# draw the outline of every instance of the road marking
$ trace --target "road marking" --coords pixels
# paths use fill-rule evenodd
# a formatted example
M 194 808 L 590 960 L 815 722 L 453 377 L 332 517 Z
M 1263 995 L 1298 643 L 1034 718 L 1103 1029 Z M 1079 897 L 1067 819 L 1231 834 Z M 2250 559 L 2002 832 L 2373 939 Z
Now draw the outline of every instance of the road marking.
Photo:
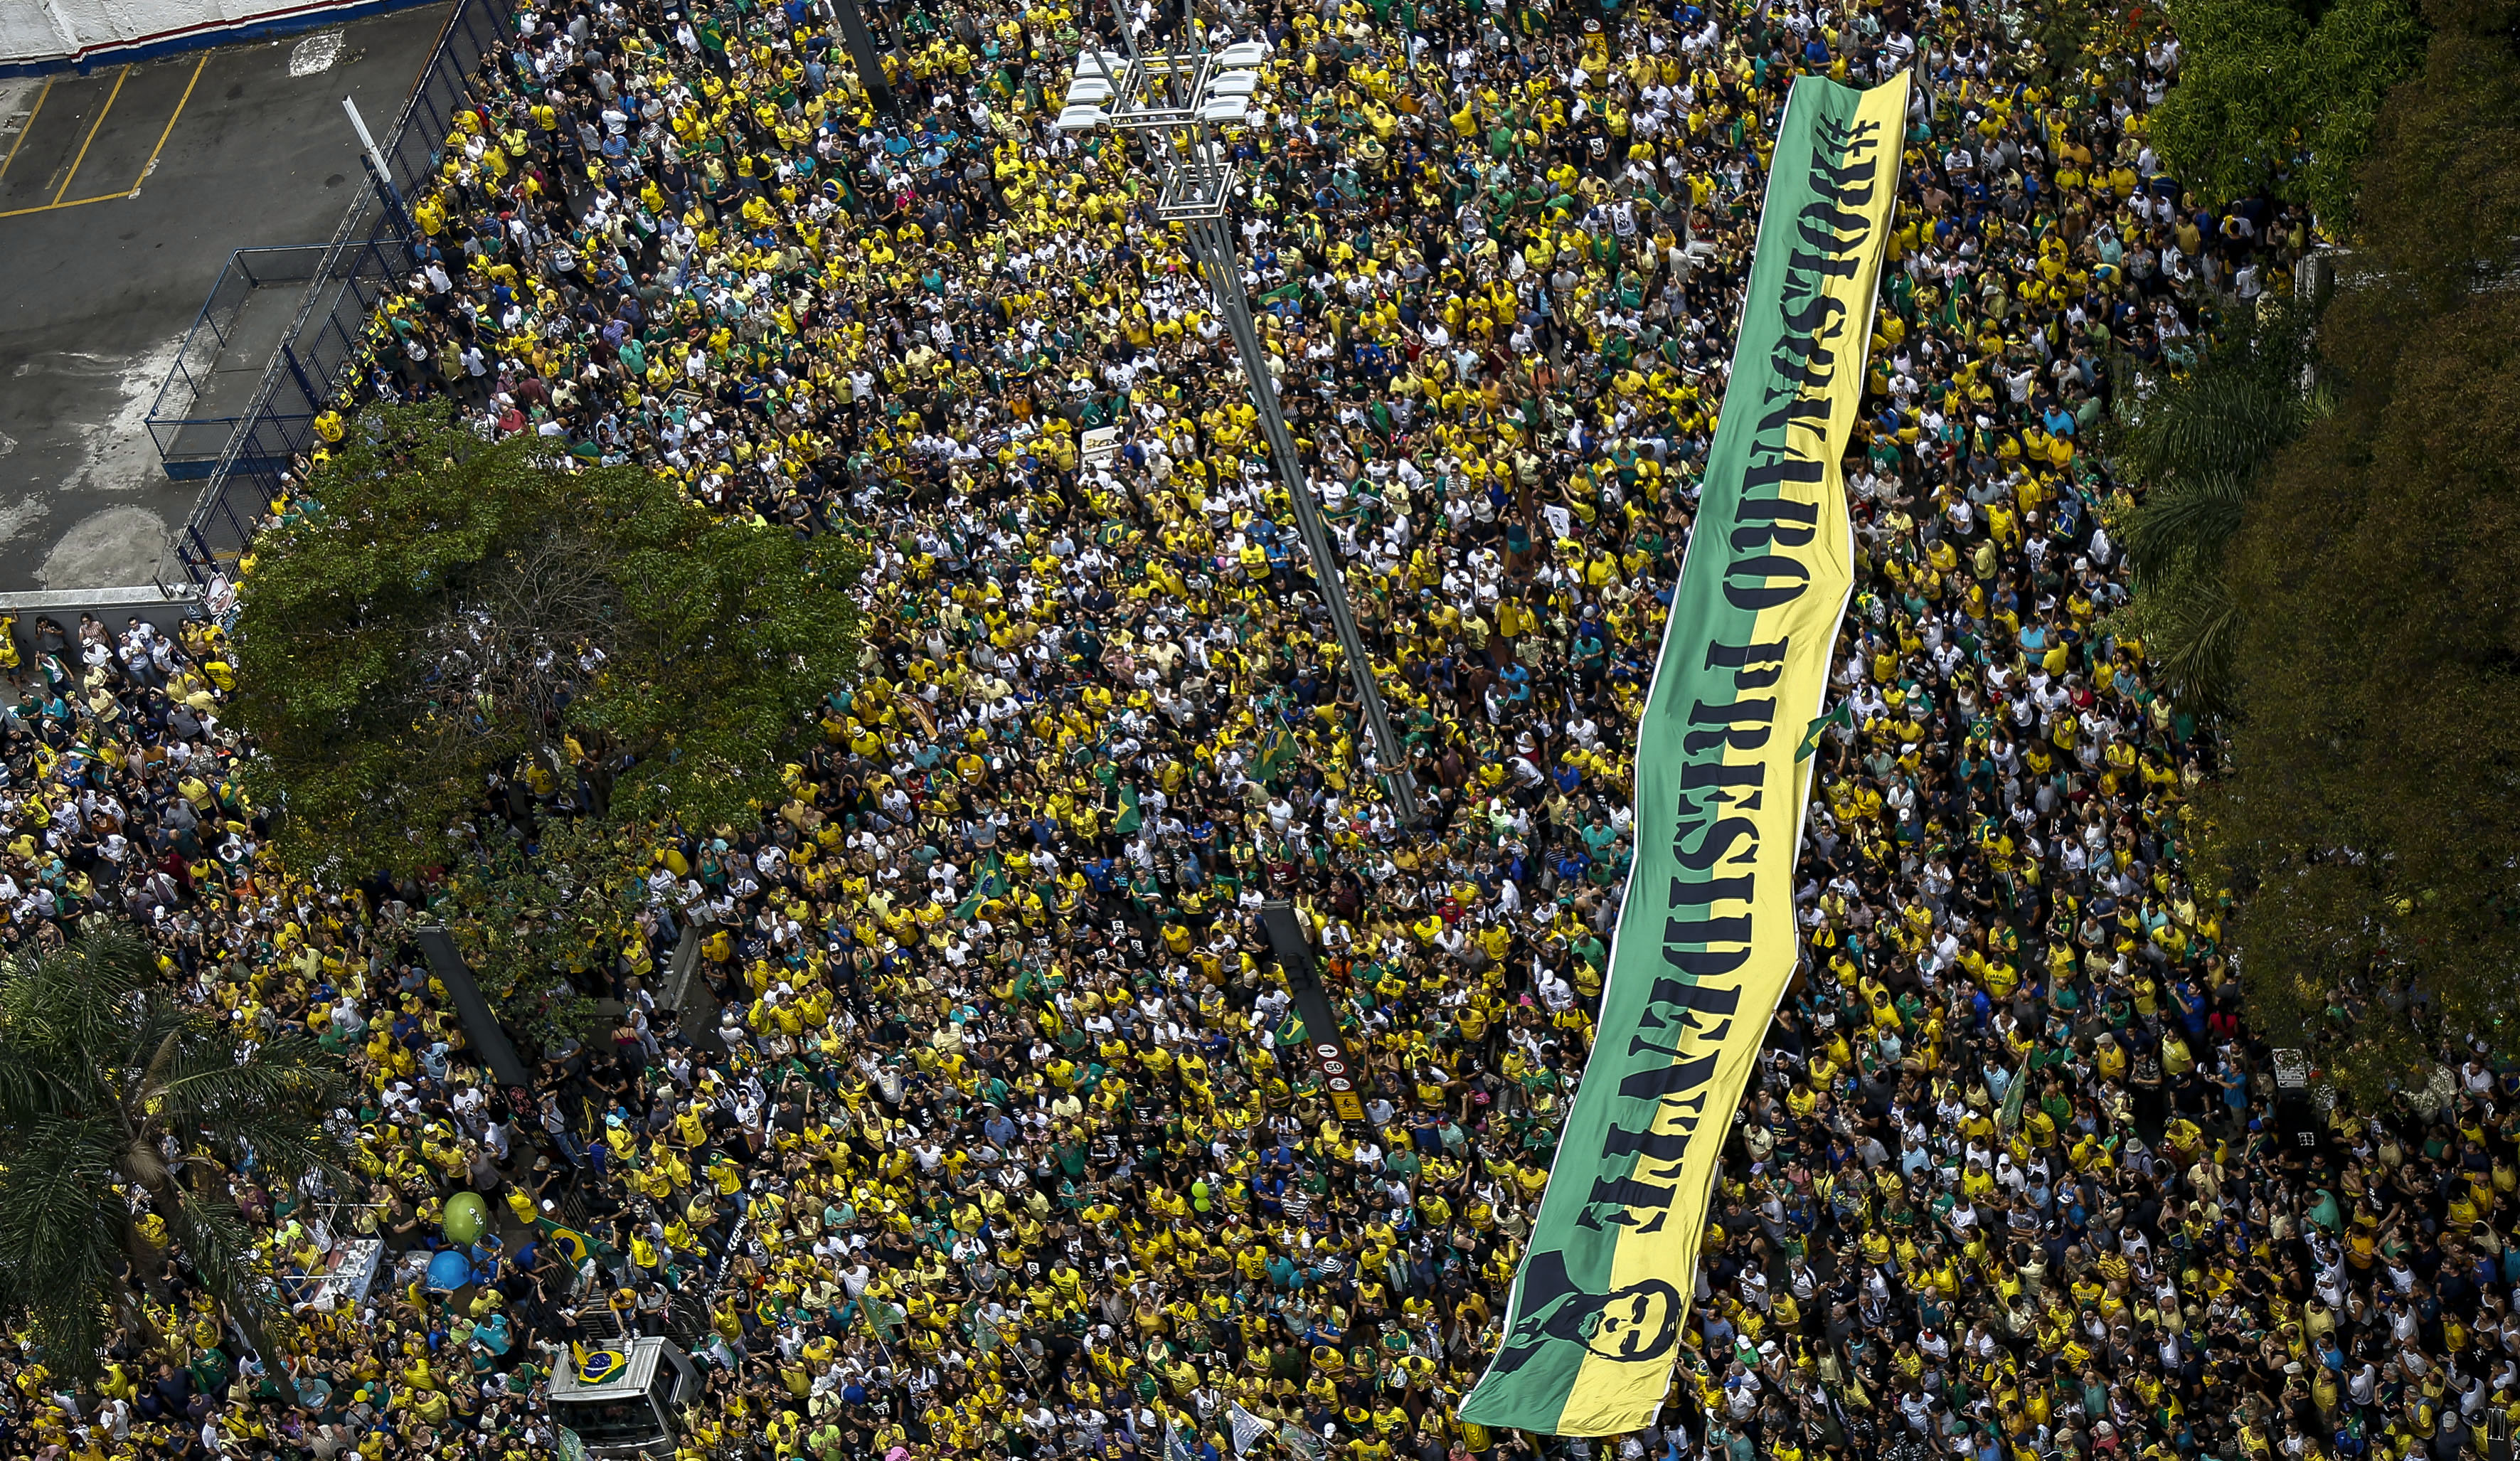
M 48 78 L 21 127 L 16 141 L 11 147 L 6 158 L 0 160 L 0 178 L 5 178 L 6 171 L 22 147 L 54 83 L 52 79 Z
M 120 71 L 105 105 L 100 111 L 53 200 L 54 205 L 60 205 L 66 195 L 91 145 L 116 99 L 132 68 L 128 63 Z
M 136 195 L 141 185 L 153 172 L 159 154 L 170 136 L 173 128 L 189 102 L 201 73 L 205 67 L 208 54 L 205 52 L 198 63 L 174 113 L 170 117 L 132 187 L 131 194 Z
M 128 192 L 117 192 L 74 200 L 63 201 L 1 211 L 0 218 L 6 218 L 83 205 L 102 202 L 127 200 L 132 195 Z

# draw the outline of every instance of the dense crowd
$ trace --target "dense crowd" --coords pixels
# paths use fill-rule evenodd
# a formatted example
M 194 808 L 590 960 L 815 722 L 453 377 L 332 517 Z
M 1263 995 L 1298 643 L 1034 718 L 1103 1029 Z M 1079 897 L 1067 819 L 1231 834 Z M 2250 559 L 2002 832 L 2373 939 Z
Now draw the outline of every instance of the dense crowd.
M 2043 56 L 1991 8 L 1356 3 L 1202 9 L 1211 33 L 1272 43 L 1263 117 L 1238 132 L 1248 291 L 1428 816 L 1396 820 L 1220 320 L 1116 140 L 1053 130 L 1070 58 L 1108 16 L 983 1 L 875 16 L 895 70 L 877 108 L 821 8 L 578 0 L 518 12 L 413 209 L 426 258 L 380 318 L 369 398 L 443 400 L 488 434 L 539 433 L 586 459 L 649 461 L 696 498 L 777 530 L 866 534 L 870 649 L 761 826 L 660 833 L 648 911 L 576 975 L 619 1019 L 543 1055 L 530 1090 L 491 1082 L 396 919 L 427 887 L 323 890 L 270 863 L 217 712 L 232 680 L 216 626 L 43 626 L 8 720 L 6 936 L 40 945 L 100 918 L 150 928 L 177 976 L 249 1031 L 307 1028 L 343 1052 L 358 1078 L 356 1190 L 236 1188 L 279 1273 L 318 1273 L 342 1239 L 385 1243 L 366 1298 L 297 1278 L 298 1352 L 254 1357 L 175 1263 L 146 1279 L 148 1332 L 123 1331 L 96 1393 L 56 1391 L 37 1355 L 6 1362 L 10 1455 L 537 1457 L 558 1449 L 540 1389 L 579 1345 L 633 1331 L 680 1338 L 707 1378 L 681 1425 L 685 1457 L 1188 1456 L 1847 1458 L 1936 1450 L 1977 1461 L 2453 1455 L 2520 1397 L 2519 1255 L 2498 1238 L 2520 1083 L 2457 1048 L 2403 1107 L 2293 1148 L 2220 943 L 2225 899 L 2184 872 L 2185 805 L 2216 753 L 2104 616 L 2128 592 L 2108 525 L 2127 497 L 2088 445 L 2106 412 L 2190 361 L 2222 322 L 2287 289 L 2307 222 L 2259 200 L 2204 208 L 2157 167 L 2143 120 L 2177 75 L 2177 43 L 2110 20 L 2081 55 Z M 1730 1146 L 1672 1397 L 1646 1433 L 1586 1441 L 1491 1433 L 1453 1414 L 1485 1359 L 1591 1037 L 1630 849 L 1629 757 L 1724 381 L 1777 110 L 1798 74 L 1867 85 L 1906 68 L 1919 81 L 1850 486 L 1861 560 L 1797 898 L 1809 954 Z M 1300 908 L 1369 1089 L 1365 1123 L 1331 1117 L 1254 911 L 1273 896 Z M 494 1216 L 450 1292 L 419 1276 L 462 1191 Z M 710 1020 L 656 1005 L 681 932 L 698 938 Z M 556 815 L 570 789 L 537 776 L 488 814 Z

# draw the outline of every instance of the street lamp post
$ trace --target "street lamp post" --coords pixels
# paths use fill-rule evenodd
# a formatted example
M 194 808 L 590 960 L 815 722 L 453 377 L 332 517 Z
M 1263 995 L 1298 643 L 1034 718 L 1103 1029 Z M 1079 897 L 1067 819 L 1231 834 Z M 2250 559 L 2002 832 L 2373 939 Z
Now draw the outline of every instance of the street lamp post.
M 1227 321 L 1277 473 L 1294 508 L 1316 586 L 1332 622 L 1401 824 L 1416 825 L 1419 816 L 1417 789 L 1350 609 L 1336 553 L 1299 460 L 1245 294 L 1230 211 L 1239 169 L 1214 132 L 1219 126 L 1246 124 L 1270 43 L 1244 40 L 1210 52 L 1195 22 L 1186 13 L 1177 35 L 1187 46 L 1159 51 L 1141 50 L 1129 17 L 1116 16 L 1127 55 L 1089 47 L 1080 56 L 1056 125 L 1068 132 L 1105 127 L 1149 134 L 1159 189 L 1156 217 L 1183 225 L 1218 311 Z
M 876 110 L 890 114 L 896 108 L 880 53 L 860 7 L 860 0 L 829 0 L 826 13 L 834 15 L 842 30 L 844 42 L 858 70 L 862 87 Z

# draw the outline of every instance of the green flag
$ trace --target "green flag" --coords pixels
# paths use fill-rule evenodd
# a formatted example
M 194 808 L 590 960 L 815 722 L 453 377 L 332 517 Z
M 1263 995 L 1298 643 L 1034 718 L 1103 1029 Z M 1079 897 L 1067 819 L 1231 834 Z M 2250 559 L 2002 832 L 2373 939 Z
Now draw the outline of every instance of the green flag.
M 1293 736 L 1283 724 L 1272 725 L 1262 739 L 1255 768 L 1255 779 L 1267 784 L 1294 757 L 1295 751 Z
M 1793 759 L 1785 735 L 1827 705 L 1831 651 L 1854 579 L 1848 504 L 1838 469 L 1861 408 L 1874 288 L 1886 250 L 1906 122 L 1908 75 L 1861 93 L 1818 77 L 1799 77 L 1781 115 L 1719 427 L 1705 455 L 1695 538 L 1675 588 L 1655 675 L 1634 741 L 1635 858 L 1601 991 L 1592 1059 L 1577 1093 L 1536 1126 L 1554 1154 L 1487 1371 L 1455 1410 L 1463 1423 L 1566 1436 L 1608 1437 L 1642 1430 L 1662 1408 L 1680 1352 L 1727 1131 L 1757 1066 L 1762 1035 L 1798 964 L 1794 865 L 1810 799 L 1810 761 Z M 1720 827 L 1703 820 L 1704 793 L 1726 788 Z
M 1833 725 L 1849 727 L 1853 725 L 1852 704 L 1850 700 L 1841 702 L 1835 708 L 1810 721 L 1796 750 L 1795 758 L 1798 762 L 1814 754 L 1826 728 Z
M 2012 1078 L 1997 1119 L 1997 1129 L 2002 1135 L 2008 1137 L 2020 1127 L 2033 1062 L 2026 1059 Z
M 1113 833 L 1122 836 L 1128 836 L 1138 831 L 1143 822 L 1139 794 L 1133 785 L 1123 784 L 1118 788 L 1119 811 L 1113 823 Z

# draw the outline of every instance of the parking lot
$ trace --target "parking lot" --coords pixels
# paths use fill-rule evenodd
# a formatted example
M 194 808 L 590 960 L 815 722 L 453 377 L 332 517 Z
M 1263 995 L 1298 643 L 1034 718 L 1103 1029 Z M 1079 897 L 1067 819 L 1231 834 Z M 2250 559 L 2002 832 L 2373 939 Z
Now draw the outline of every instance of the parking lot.
M 85 76 L 45 77 L 0 164 L 0 218 L 130 198 L 145 182 L 211 60 L 206 52 L 188 65 L 126 66 Z M 165 118 L 152 140 L 149 119 Z M 106 126 L 119 109 L 122 118 L 109 131 Z
M 242 247 L 324 242 L 365 177 L 340 99 L 350 95 L 381 138 L 390 127 L 440 31 L 449 7 L 431 4 L 319 32 L 77 74 L 0 81 L 0 589 L 125 586 L 176 573 L 166 536 L 191 509 L 196 487 L 164 479 L 144 424 L 169 363 L 230 252 Z

